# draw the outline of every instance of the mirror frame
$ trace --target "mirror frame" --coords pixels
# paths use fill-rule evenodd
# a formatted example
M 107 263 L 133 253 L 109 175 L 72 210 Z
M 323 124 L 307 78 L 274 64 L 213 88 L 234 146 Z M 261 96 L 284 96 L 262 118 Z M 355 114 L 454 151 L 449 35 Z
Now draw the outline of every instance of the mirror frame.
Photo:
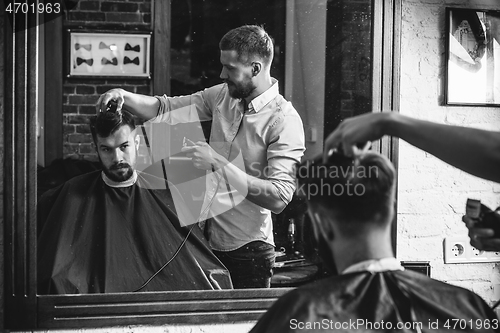
M 0 255 L 0 265 L 4 265 L 3 297 L 4 327 L 12 330 L 99 327 L 119 325 L 160 325 L 177 323 L 190 324 L 224 323 L 257 320 L 277 298 L 287 292 L 290 288 L 210 291 L 188 291 L 77 295 L 36 295 L 36 150 L 37 140 L 36 136 L 38 88 L 38 28 L 24 29 L 14 34 L 4 11 L 4 25 L 0 28 L 0 32 L 5 48 L 4 77 L 0 84 L 6 95 L 0 95 L 0 107 L 4 107 L 4 201 L 3 206 L 4 228 L 0 232 L 0 243 L 4 244 L 3 256 Z M 401 4 L 402 0 L 373 1 L 373 112 L 397 110 L 399 106 L 399 83 Z M 397 140 L 383 138 L 374 148 L 391 158 L 397 168 Z M 395 233 L 393 231 L 393 245 L 395 250 Z M 24 24 L 30 20 L 38 18 L 27 17 Z

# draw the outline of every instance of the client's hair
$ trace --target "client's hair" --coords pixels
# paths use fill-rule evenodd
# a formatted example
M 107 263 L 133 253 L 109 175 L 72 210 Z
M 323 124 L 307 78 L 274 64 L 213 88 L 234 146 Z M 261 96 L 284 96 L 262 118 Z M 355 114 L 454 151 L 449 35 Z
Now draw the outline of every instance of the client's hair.
M 120 127 L 128 125 L 133 131 L 136 127 L 134 118 L 131 114 L 125 111 L 120 112 L 102 112 L 97 115 L 90 118 L 90 127 L 94 143 L 97 143 L 97 136 L 103 137 L 107 137 L 117 131 Z
M 263 59 L 267 65 L 272 62 L 274 52 L 274 48 L 272 39 L 262 27 L 257 25 L 246 25 L 231 30 L 223 36 L 219 44 L 220 51 L 228 51 L 235 50 L 238 54 L 238 60 L 239 60 L 248 65 L 252 60 L 252 56 L 257 56 Z
M 384 224 L 388 222 L 391 207 L 394 203 L 394 193 L 396 173 L 392 163 L 383 155 L 373 152 L 366 152 L 354 164 L 354 160 L 337 153 L 332 154 L 326 163 L 322 163 L 320 158 L 304 163 L 298 167 L 297 174 L 299 195 L 305 196 L 312 203 L 319 204 L 334 216 L 340 227 L 348 233 L 354 232 L 363 223 L 367 222 Z

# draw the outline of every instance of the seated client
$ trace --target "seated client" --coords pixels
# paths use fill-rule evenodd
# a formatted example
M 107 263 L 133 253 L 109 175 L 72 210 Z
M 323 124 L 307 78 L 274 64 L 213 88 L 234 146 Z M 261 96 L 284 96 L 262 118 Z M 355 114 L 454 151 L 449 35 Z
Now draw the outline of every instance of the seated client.
M 316 238 L 325 264 L 333 266 L 339 275 L 316 281 L 285 294 L 267 311 L 250 332 L 263 332 L 378 331 L 424 332 L 429 331 L 461 331 L 465 324 L 468 331 L 486 331 L 496 319 L 494 312 L 479 296 L 468 290 L 432 279 L 420 273 L 405 270 L 394 256 L 391 241 L 391 225 L 394 216 L 396 172 L 391 163 L 386 157 L 374 152 L 364 153 L 352 159 L 334 152 L 329 155 L 324 165 L 321 158 L 303 163 L 297 170 L 299 195 L 305 195 Z
M 224 289 L 233 287 L 227 270 L 211 251 L 198 226 L 181 227 L 182 221 L 190 213 L 182 204 L 177 190 L 165 180 L 135 170 L 139 141 L 134 120 L 128 113 L 104 112 L 92 118 L 90 127 L 102 169 L 73 178 L 43 195 L 38 204 L 38 294 L 104 293 L 113 292 L 191 290 Z

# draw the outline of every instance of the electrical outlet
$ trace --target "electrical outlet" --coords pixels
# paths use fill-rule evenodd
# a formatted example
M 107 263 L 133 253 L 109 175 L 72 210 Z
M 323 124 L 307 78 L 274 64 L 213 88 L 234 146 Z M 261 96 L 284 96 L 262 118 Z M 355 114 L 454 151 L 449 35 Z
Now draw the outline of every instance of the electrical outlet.
M 454 245 L 453 243 L 451 250 L 453 257 L 457 258 L 462 257 L 465 255 L 465 250 L 462 244 L 460 243 L 455 243 Z
M 445 263 L 469 263 L 492 262 L 500 262 L 500 251 L 494 252 L 482 251 L 470 245 L 470 241 L 468 236 L 456 236 L 445 238 L 444 243 L 444 259 Z
M 491 252 L 483 251 L 478 249 L 474 247 L 469 244 L 470 248 L 470 256 L 471 262 L 489 262 L 496 261 L 491 259 L 490 260 L 490 256 Z
M 472 246 L 471 247 L 471 254 L 470 252 L 471 257 L 480 258 L 484 258 L 488 257 L 488 252 L 481 250 L 478 249 Z
M 463 238 L 449 237 L 444 239 L 444 257 L 445 263 L 459 263 L 466 262 L 467 258 L 466 253 L 466 243 Z

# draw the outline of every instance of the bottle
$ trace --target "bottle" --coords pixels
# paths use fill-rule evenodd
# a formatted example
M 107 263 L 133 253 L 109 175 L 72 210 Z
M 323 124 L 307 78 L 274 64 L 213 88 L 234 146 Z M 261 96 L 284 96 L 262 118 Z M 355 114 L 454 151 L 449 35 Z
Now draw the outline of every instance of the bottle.
M 288 234 L 289 252 L 290 254 L 294 254 L 295 250 L 296 234 L 296 229 L 295 220 L 292 218 L 289 219 Z

